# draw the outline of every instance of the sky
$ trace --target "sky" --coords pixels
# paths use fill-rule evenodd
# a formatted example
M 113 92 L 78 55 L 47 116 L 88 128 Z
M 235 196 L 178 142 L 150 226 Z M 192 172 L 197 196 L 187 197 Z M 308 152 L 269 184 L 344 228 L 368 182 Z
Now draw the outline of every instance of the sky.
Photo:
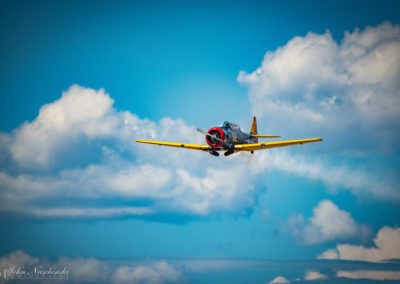
M 11 269 L 20 267 L 31 273 L 36 268 L 68 269 L 69 274 L 60 283 L 350 283 L 395 282 L 400 280 L 400 143 L 400 36 L 399 3 L 394 1 L 129 1 L 0 1 L 0 283 L 13 283 Z M 139 144 L 134 140 L 142 139 L 205 144 L 204 138 L 195 128 L 208 129 L 228 120 L 239 124 L 243 130 L 249 131 L 253 116 L 257 117 L 259 134 L 281 135 L 284 140 L 322 137 L 323 142 L 218 158 L 203 152 Z

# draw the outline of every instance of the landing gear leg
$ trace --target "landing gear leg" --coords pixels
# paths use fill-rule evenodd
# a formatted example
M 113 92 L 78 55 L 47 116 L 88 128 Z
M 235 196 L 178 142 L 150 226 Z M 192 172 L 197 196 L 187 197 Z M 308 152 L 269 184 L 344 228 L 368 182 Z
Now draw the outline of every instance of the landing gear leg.
M 223 154 L 226 156 L 228 156 L 234 154 L 234 150 L 231 149 L 227 151 Z
M 219 153 L 215 151 L 209 151 L 210 154 L 215 156 L 219 156 Z

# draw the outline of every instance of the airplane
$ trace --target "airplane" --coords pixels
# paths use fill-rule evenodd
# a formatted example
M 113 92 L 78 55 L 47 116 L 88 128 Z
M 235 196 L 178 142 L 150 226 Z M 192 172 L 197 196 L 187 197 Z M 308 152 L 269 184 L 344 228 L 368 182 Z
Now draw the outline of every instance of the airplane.
M 278 138 L 278 135 L 259 135 L 257 131 L 257 121 L 254 115 L 250 133 L 243 132 L 239 126 L 239 125 L 226 121 L 224 122 L 222 126 L 212 128 L 207 131 L 198 128 L 197 131 L 205 135 L 207 145 L 166 142 L 141 140 L 137 140 L 135 142 L 153 144 L 163 146 L 177 147 L 203 151 L 208 152 L 212 155 L 219 156 L 218 151 L 225 151 L 224 155 L 229 156 L 235 153 L 243 151 L 250 151 L 252 155 L 256 150 L 260 150 L 279 147 L 323 141 L 321 138 L 316 138 L 297 140 L 282 141 L 276 142 L 259 143 L 258 138 Z

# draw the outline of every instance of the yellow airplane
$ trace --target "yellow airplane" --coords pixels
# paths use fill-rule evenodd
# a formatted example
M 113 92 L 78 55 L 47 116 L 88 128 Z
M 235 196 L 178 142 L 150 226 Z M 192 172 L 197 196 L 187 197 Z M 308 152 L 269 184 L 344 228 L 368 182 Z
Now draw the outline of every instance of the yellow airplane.
M 257 150 L 288 146 L 297 144 L 301 144 L 324 141 L 320 138 L 316 138 L 296 140 L 263 143 L 258 143 L 258 138 L 276 138 L 281 136 L 273 135 L 258 135 L 257 130 L 257 123 L 256 118 L 254 115 L 250 133 L 243 132 L 238 125 L 227 121 L 222 126 L 210 128 L 207 132 L 199 128 L 196 130 L 205 135 L 207 144 L 193 144 L 179 143 L 155 141 L 140 140 L 136 140 L 136 142 L 152 144 L 163 146 L 177 147 L 205 151 L 215 156 L 219 156 L 218 151 L 225 151 L 224 155 L 228 156 L 237 152 L 245 151 L 249 151 L 253 154 Z

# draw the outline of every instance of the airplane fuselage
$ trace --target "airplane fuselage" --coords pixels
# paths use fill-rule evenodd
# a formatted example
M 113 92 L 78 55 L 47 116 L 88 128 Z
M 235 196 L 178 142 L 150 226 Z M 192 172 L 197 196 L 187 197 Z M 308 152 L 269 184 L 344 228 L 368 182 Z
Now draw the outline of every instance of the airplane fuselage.
M 251 134 L 243 132 L 238 125 L 228 122 L 224 122 L 223 126 L 215 127 L 211 128 L 207 133 L 212 136 L 206 136 L 206 141 L 212 148 L 221 149 L 225 149 L 229 150 L 234 148 L 234 145 L 241 144 L 248 144 L 257 143 L 257 138 L 253 138 Z

